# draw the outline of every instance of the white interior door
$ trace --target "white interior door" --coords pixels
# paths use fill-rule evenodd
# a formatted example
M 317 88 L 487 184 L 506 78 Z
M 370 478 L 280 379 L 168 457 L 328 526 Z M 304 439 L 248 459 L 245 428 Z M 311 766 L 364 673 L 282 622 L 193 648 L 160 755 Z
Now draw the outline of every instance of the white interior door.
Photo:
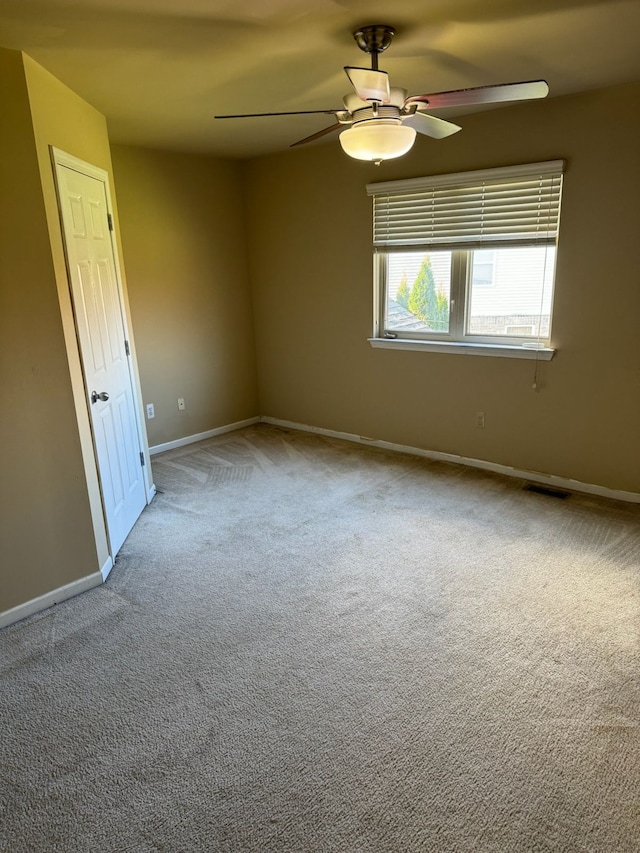
M 146 504 L 146 490 L 142 467 L 144 463 L 135 410 L 135 396 L 121 304 L 105 181 L 56 162 L 56 173 L 71 290 L 102 493 L 102 498 L 112 557 L 117 553 Z

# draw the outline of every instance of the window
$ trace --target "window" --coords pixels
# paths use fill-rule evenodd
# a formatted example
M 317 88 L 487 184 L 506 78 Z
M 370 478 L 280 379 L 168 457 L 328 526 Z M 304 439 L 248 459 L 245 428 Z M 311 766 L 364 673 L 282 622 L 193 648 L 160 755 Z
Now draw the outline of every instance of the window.
M 376 307 L 373 343 L 382 340 L 549 349 L 550 343 L 554 277 L 563 166 L 562 160 L 544 163 L 368 185 L 367 190 L 374 200 L 374 238 Z

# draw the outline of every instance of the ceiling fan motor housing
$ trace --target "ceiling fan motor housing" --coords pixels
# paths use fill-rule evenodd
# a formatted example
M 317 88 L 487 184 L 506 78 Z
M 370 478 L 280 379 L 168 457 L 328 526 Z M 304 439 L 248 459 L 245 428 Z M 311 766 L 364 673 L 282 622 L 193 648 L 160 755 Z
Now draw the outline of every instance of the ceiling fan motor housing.
M 401 116 L 401 112 L 398 107 L 391 105 L 374 105 L 355 110 L 352 113 L 354 123 L 364 121 L 369 121 L 371 122 L 383 120 L 387 121 L 392 120 L 400 121 Z

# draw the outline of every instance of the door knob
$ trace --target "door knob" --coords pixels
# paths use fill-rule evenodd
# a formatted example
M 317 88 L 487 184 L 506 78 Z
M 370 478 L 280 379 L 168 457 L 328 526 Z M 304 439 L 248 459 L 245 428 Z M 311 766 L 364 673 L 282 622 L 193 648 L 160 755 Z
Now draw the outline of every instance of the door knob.
M 97 392 L 93 391 L 91 394 L 91 402 L 95 404 L 99 400 L 107 402 L 109 398 L 109 394 L 106 392 Z

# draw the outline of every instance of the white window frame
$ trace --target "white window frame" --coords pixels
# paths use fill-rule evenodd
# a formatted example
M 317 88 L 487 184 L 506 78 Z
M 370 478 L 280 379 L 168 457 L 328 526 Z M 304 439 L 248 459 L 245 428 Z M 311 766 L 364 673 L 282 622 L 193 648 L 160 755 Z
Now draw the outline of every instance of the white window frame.
M 554 353 L 550 337 L 530 337 L 471 335 L 466 333 L 471 290 L 471 272 L 472 250 L 508 247 L 557 246 L 564 160 L 405 180 L 376 183 L 367 186 L 367 192 L 374 200 L 374 329 L 370 344 L 375 347 L 451 352 L 509 357 L 550 359 Z M 426 252 L 449 249 L 452 253 L 450 302 L 451 306 L 449 333 L 412 331 L 403 333 L 402 338 L 385 327 L 387 300 L 387 254 L 405 251 Z

